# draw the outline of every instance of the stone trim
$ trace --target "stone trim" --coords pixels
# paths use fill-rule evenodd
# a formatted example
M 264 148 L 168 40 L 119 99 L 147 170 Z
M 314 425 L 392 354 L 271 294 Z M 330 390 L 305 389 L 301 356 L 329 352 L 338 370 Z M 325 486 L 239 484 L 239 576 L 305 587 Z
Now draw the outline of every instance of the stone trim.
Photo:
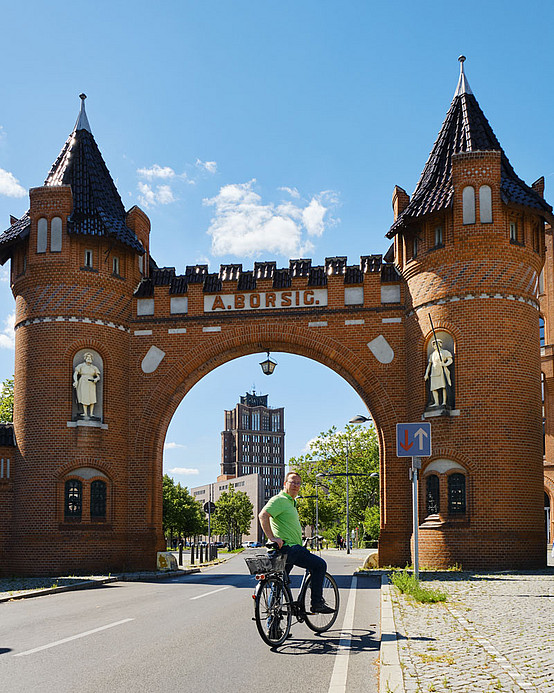
M 14 330 L 33 324 L 56 322 L 69 322 L 87 324 L 93 324 L 111 327 L 130 334 L 130 329 L 110 321 L 98 319 L 94 319 L 86 317 L 82 318 L 74 316 L 46 316 L 41 318 L 27 319 L 15 325 Z
M 527 299 L 521 296 L 512 294 L 490 293 L 473 294 L 469 293 L 462 296 L 453 296 L 433 301 L 430 301 L 419 305 L 408 312 L 406 316 L 411 317 L 416 312 L 433 306 L 442 305 L 449 303 L 466 300 L 483 299 L 502 299 L 515 301 L 527 304 L 533 307 L 539 312 L 540 308 L 538 301 L 531 299 Z

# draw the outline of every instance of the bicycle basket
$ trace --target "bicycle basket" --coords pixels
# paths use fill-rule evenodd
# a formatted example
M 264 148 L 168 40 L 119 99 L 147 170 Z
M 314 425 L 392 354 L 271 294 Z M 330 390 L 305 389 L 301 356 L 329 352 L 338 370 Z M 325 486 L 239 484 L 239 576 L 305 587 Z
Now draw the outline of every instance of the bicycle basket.
M 268 554 L 260 554 L 253 556 L 244 558 L 245 561 L 249 570 L 252 575 L 269 572 L 279 571 L 283 571 L 286 561 L 286 554 L 280 553 L 270 558 Z

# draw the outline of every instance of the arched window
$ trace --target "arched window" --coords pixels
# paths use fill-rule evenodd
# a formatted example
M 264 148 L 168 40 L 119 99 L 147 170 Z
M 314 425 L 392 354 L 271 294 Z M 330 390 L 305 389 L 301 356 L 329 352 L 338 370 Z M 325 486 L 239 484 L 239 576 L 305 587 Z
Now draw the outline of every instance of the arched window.
M 442 247 L 443 245 L 443 227 L 441 226 L 436 226 L 434 230 L 434 246 L 437 247 Z
M 47 249 L 47 218 L 39 218 L 37 225 L 37 253 L 45 253 Z
M 107 486 L 105 482 L 100 480 L 96 480 L 91 483 L 90 496 L 90 514 L 92 520 L 104 519 L 106 515 Z
M 453 473 L 448 478 L 448 510 L 449 514 L 458 514 L 466 512 L 466 491 L 465 474 Z
M 479 190 L 479 197 L 480 219 L 480 223 L 492 223 L 492 192 L 490 186 L 486 185 L 482 185 Z
M 439 478 L 437 474 L 432 474 L 427 477 L 426 486 L 426 503 L 427 515 L 437 514 L 440 510 Z
M 57 252 L 61 251 L 62 247 L 62 219 L 59 217 L 54 217 L 51 222 L 51 233 L 50 250 L 53 252 Z
M 463 224 L 475 224 L 475 191 L 472 186 L 468 186 L 463 189 L 462 199 L 463 201 Z
M 64 510 L 65 520 L 80 520 L 82 513 L 82 484 L 81 480 L 71 479 L 65 482 Z

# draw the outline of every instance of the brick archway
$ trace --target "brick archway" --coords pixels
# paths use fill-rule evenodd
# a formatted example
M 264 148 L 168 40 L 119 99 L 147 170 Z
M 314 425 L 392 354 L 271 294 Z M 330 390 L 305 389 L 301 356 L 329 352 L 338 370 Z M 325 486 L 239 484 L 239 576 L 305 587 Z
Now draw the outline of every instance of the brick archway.
M 373 417 L 379 438 L 381 474 L 381 503 L 384 520 L 389 514 L 387 510 L 388 500 L 387 488 L 398 490 L 405 485 L 406 509 L 409 505 L 409 485 L 399 478 L 395 463 L 395 425 L 403 416 L 402 402 L 389 394 L 399 366 L 385 368 L 371 355 L 365 342 L 359 342 L 354 346 L 349 346 L 331 337 L 306 328 L 297 328 L 285 331 L 283 323 L 276 321 L 273 325 L 242 322 L 240 326 L 225 331 L 224 338 L 219 334 L 202 342 L 202 346 L 167 351 L 165 356 L 172 364 L 157 376 L 156 371 L 143 379 L 140 403 L 136 408 L 134 445 L 136 466 L 146 470 L 150 478 L 145 485 L 153 490 L 147 504 L 148 522 L 153 526 L 161 526 L 161 490 L 163 445 L 168 426 L 178 406 L 193 386 L 211 371 L 237 358 L 266 350 L 289 353 L 308 358 L 328 367 L 342 377 L 359 395 Z M 139 363 L 144 354 L 144 348 L 136 356 Z

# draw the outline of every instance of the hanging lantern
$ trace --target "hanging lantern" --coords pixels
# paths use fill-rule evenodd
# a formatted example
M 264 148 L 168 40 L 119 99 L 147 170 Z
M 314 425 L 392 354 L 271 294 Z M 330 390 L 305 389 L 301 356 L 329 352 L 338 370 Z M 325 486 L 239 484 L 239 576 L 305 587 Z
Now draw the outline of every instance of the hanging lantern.
M 269 355 L 269 351 L 267 351 L 267 359 L 260 363 L 261 369 L 265 375 L 271 375 L 276 367 L 277 363 L 271 360 Z

